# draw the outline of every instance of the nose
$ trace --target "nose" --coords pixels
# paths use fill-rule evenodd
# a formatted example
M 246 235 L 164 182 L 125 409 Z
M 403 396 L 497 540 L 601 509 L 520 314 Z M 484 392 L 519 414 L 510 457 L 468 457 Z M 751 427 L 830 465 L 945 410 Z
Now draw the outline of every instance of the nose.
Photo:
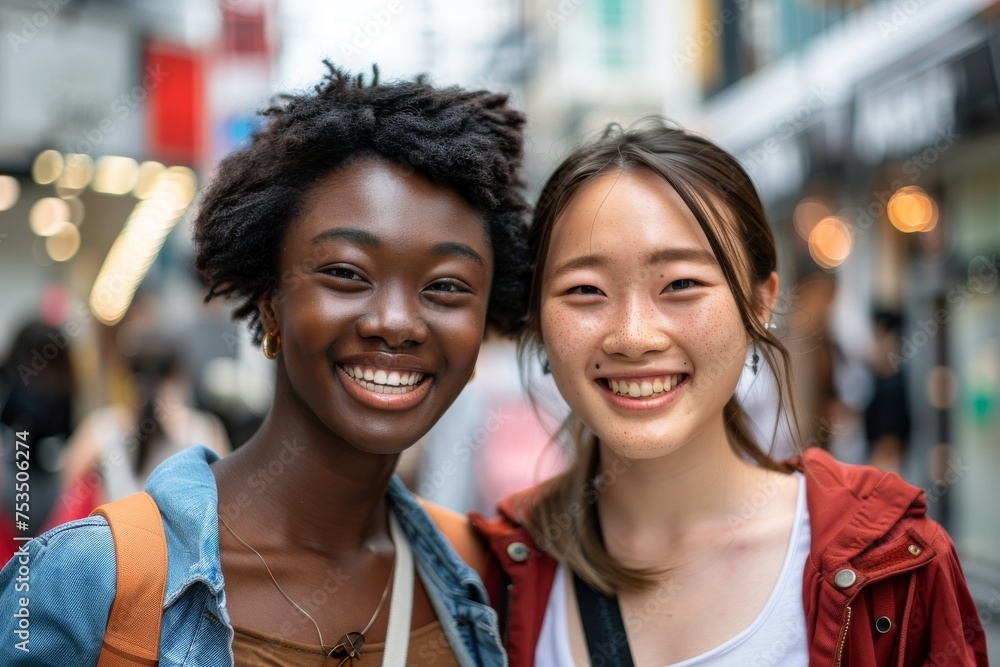
M 620 301 L 619 307 L 610 311 L 612 320 L 602 343 L 602 350 L 609 355 L 620 355 L 630 358 L 638 358 L 647 353 L 667 350 L 672 344 L 672 339 L 667 330 L 668 324 L 665 317 L 647 295 L 633 294 Z
M 364 338 L 381 338 L 389 348 L 399 349 L 422 343 L 427 339 L 427 325 L 420 313 L 419 294 L 414 290 L 410 290 L 399 284 L 385 284 L 376 289 L 374 296 L 369 302 L 369 308 L 360 318 L 357 323 L 357 332 Z

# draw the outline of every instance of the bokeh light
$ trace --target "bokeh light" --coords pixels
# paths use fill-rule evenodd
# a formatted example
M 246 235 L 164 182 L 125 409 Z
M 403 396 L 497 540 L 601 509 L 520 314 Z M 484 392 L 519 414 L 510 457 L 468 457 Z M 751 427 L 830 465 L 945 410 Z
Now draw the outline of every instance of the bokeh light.
M 806 197 L 797 204 L 793 213 L 793 225 L 796 231 L 802 239 L 807 240 L 815 226 L 822 220 L 834 214 L 832 208 L 826 200 L 816 197 Z
M 96 163 L 92 189 L 97 192 L 114 195 L 125 195 L 135 188 L 139 180 L 139 164 L 132 158 L 117 156 L 102 156 Z
M 156 176 L 130 214 L 121 232 L 108 253 L 91 290 L 89 302 L 92 311 L 98 320 L 107 325 L 117 324 L 125 315 L 137 289 L 156 258 L 165 240 L 192 200 L 196 191 L 196 179 L 193 171 L 185 167 L 173 167 L 163 170 Z
M 94 174 L 94 163 L 91 157 L 85 154 L 74 153 L 66 155 L 64 168 L 56 181 L 57 191 L 60 195 L 71 195 L 80 192 L 90 184 Z
M 55 182 L 62 174 L 64 167 L 64 160 L 62 154 L 55 150 L 50 149 L 41 152 L 35 159 L 32 168 L 32 176 L 36 183 L 43 185 L 49 184 Z
M 70 259 L 75 256 L 80 247 L 81 239 L 79 230 L 76 226 L 69 222 L 63 222 L 55 232 L 45 240 L 45 245 L 46 251 L 51 259 L 57 262 L 62 262 Z
M 905 186 L 894 192 L 887 205 L 887 214 L 892 225 L 901 231 L 907 233 L 931 231 L 936 226 L 938 218 L 938 210 L 936 202 L 921 188 L 917 186 Z
M 51 236 L 60 230 L 63 223 L 69 223 L 71 219 L 71 212 L 70 207 L 65 200 L 54 197 L 47 197 L 39 200 L 32 206 L 29 215 L 29 226 L 34 233 L 43 237 Z
M 841 265 L 851 252 L 852 248 L 852 240 L 850 230 L 844 222 L 836 217 L 831 216 L 823 219 L 814 226 L 808 237 L 808 243 L 810 255 L 817 264 L 826 269 L 831 269 Z
M 20 192 L 20 186 L 17 180 L 13 177 L 5 175 L 0 175 L 0 211 L 5 211 L 10 209 L 17 203 Z
M 166 168 L 164 164 L 154 161 L 145 161 L 139 166 L 137 182 L 133 192 L 134 196 L 141 199 L 148 197 L 156 181 Z

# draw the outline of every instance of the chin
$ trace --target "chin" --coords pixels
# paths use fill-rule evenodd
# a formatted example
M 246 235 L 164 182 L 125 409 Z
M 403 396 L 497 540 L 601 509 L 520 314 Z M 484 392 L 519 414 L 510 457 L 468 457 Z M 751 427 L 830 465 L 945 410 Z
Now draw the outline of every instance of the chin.
M 616 433 L 607 438 L 598 437 L 602 445 L 618 456 L 626 459 L 639 460 L 648 460 L 655 459 L 670 455 L 682 449 L 685 443 L 665 434 L 651 433 L 636 433 L 632 435 L 624 435 Z

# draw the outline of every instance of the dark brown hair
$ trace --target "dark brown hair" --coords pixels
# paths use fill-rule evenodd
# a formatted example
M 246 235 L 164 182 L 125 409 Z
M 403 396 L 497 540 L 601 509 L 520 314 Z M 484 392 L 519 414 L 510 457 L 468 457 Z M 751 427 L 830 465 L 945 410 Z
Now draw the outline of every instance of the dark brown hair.
M 776 248 L 760 199 L 747 173 L 734 157 L 708 140 L 654 118 L 647 119 L 626 130 L 612 123 L 598 139 L 580 147 L 565 159 L 548 180 L 540 194 L 529 235 L 529 248 L 534 264 L 527 319 L 519 341 L 522 363 L 530 363 L 532 355 L 545 356 L 540 326 L 541 282 L 553 228 L 573 197 L 596 176 L 618 170 L 630 171 L 647 170 L 661 177 L 676 190 L 703 229 L 734 297 L 745 328 L 760 354 L 774 369 L 779 388 L 779 415 L 788 407 L 795 414 L 787 389 L 790 384 L 788 351 L 760 319 L 766 308 L 758 290 L 776 268 Z M 625 567 L 608 554 L 601 539 L 595 504 L 601 489 L 592 482 L 600 464 L 596 437 L 572 414 L 560 431 L 572 441 L 577 457 L 567 470 L 541 487 L 528 516 L 524 517 L 539 545 L 567 565 L 592 586 L 607 593 L 622 590 L 642 590 L 652 585 L 655 571 Z M 729 441 L 738 454 L 771 471 L 790 472 L 790 467 L 775 460 L 756 441 L 736 397 L 726 403 L 724 414 Z

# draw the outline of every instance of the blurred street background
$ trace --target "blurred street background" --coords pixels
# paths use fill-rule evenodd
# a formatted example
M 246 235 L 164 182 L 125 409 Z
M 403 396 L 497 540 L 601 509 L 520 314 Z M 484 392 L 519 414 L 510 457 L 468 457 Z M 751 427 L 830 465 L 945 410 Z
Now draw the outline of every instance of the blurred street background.
M 244 142 L 259 125 L 256 113 L 273 95 L 309 87 L 324 73 L 323 57 L 359 73 L 379 64 L 383 80 L 427 72 L 433 82 L 508 91 L 530 119 L 525 176 L 531 197 L 566 153 L 612 120 L 624 124 L 659 113 L 714 140 L 742 159 L 764 198 L 779 247 L 782 291 L 778 332 L 792 350 L 805 446 L 823 446 L 845 461 L 875 463 L 926 489 L 930 514 L 951 531 L 997 661 L 1000 657 L 1000 484 L 1000 2 L 993 0 L 113 0 L 0 0 L 0 393 L 4 467 L 0 479 L 0 549 L 12 544 L 16 432 L 28 429 L 33 453 L 31 534 L 86 512 L 99 500 L 130 493 L 172 448 L 202 441 L 225 453 L 251 436 L 269 406 L 272 368 L 222 303 L 202 304 L 204 292 L 193 270 L 190 224 L 199 193 L 219 159 Z M 498 498 L 559 471 L 567 454 L 548 435 L 564 409 L 537 367 L 526 370 L 544 396 L 537 412 L 525 398 L 512 343 L 489 338 L 473 381 L 444 419 L 400 464 L 413 489 L 454 509 L 490 511 Z M 745 377 L 739 391 L 762 432 L 773 432 L 773 386 L 766 371 Z M 794 451 L 787 429 L 778 429 L 777 455 Z M 104 466 L 116 454 L 131 457 L 129 466 Z

